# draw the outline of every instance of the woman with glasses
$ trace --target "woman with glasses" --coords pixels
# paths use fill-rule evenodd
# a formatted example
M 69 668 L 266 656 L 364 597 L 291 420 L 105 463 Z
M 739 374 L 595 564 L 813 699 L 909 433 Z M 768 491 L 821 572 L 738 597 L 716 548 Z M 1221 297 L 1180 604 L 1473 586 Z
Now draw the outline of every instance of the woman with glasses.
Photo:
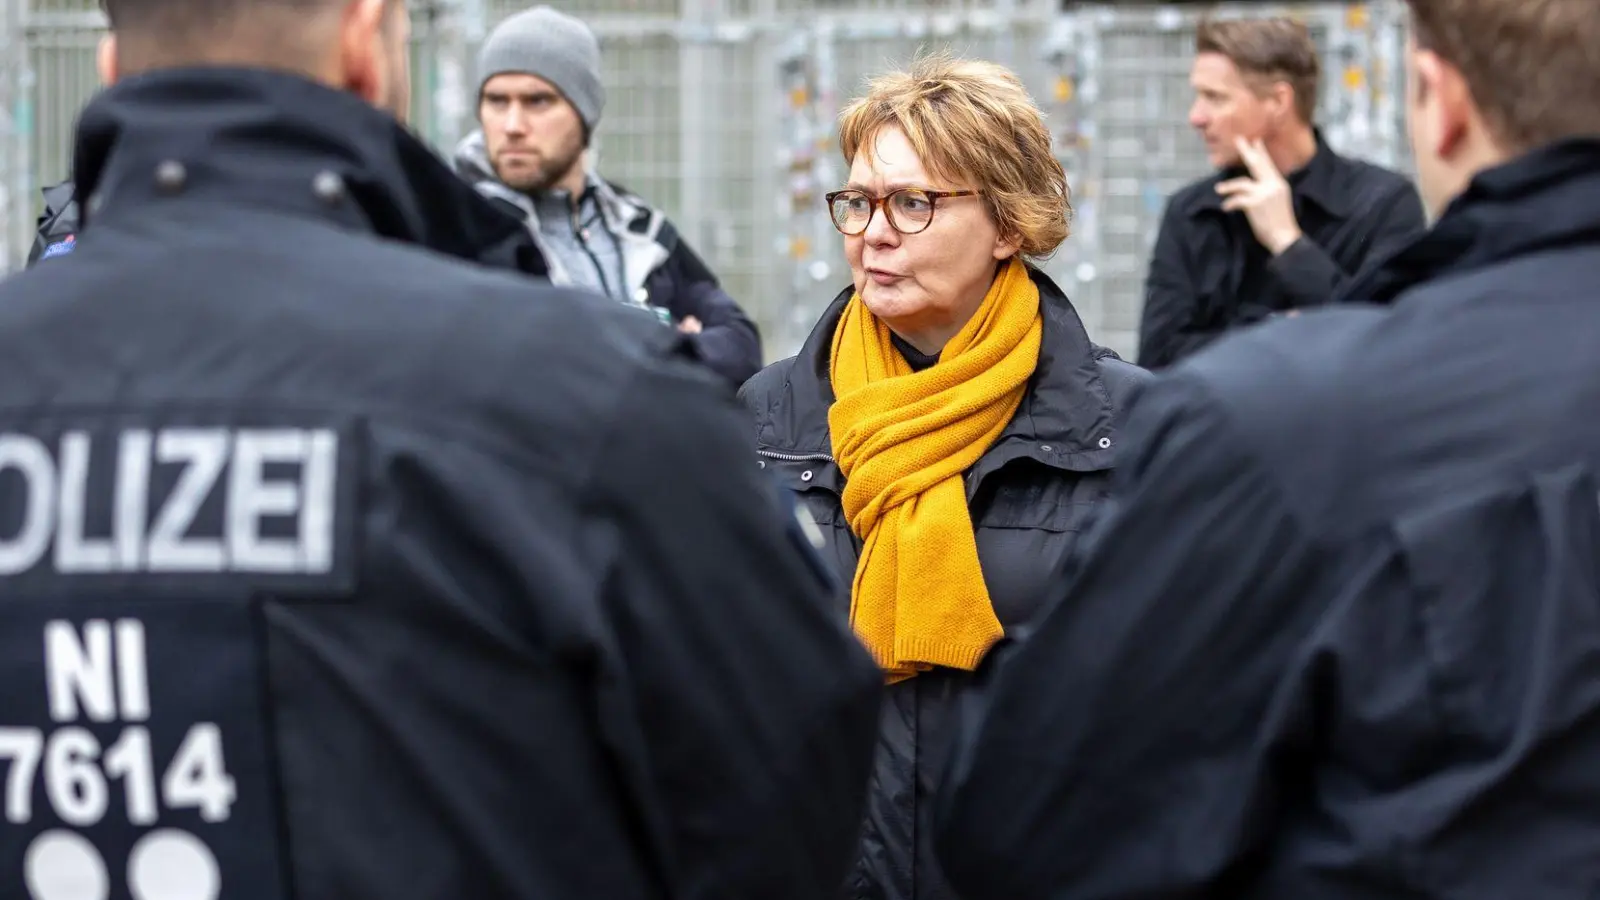
M 1091 342 L 1073 306 L 1052 281 L 1027 261 L 1051 254 L 1068 235 L 1067 184 L 1040 113 L 1015 75 L 999 65 L 938 55 L 877 79 L 841 114 L 841 150 L 850 167 L 848 184 L 826 196 L 828 212 L 843 238 L 853 283 L 837 295 L 796 357 L 772 365 L 746 383 L 740 394 L 756 417 L 759 463 L 794 489 L 826 538 L 825 554 L 850 589 L 845 614 L 884 672 L 888 693 L 857 863 L 841 895 L 852 900 L 953 900 L 930 851 L 932 802 L 947 755 L 955 707 L 974 682 L 972 673 L 997 641 L 1032 618 L 1060 579 L 1061 565 L 1105 491 L 1118 439 L 1114 422 L 1128 388 L 1148 375 Z

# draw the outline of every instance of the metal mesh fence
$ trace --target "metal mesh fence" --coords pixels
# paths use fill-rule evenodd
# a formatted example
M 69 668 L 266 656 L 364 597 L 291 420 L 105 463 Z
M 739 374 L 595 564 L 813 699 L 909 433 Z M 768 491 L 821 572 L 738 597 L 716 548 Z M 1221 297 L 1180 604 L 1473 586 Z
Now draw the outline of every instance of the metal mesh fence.
M 32 205 L 30 197 L 32 167 L 27 140 L 32 130 L 32 108 L 25 36 L 26 0 L 0 0 L 0 273 L 13 264 L 16 248 L 21 247 L 25 256 Z
M 848 166 L 839 151 L 833 126 L 842 107 L 863 91 L 872 76 L 907 64 L 921 53 L 944 48 L 961 55 L 1011 61 L 1011 66 L 1035 96 L 1048 81 L 1038 24 L 1017 13 L 1003 17 L 979 8 L 958 14 L 938 13 L 922 17 L 902 14 L 856 14 L 822 18 L 796 37 L 787 56 L 789 121 L 783 129 L 790 144 L 780 151 L 790 175 L 788 204 L 785 213 L 789 235 L 782 247 L 788 252 L 786 291 L 774 291 L 780 307 L 769 330 L 775 340 L 793 347 L 803 339 L 820 312 L 850 281 L 840 239 L 824 215 L 822 195 L 847 181 Z
M 1210 171 L 1201 142 L 1186 122 L 1192 96 L 1187 84 L 1196 30 L 1202 16 L 1290 15 L 1304 21 L 1317 45 L 1324 72 L 1316 119 L 1329 143 L 1340 152 L 1392 165 L 1398 150 L 1400 121 L 1392 97 L 1377 103 L 1374 94 L 1392 90 L 1399 45 L 1379 38 L 1398 33 L 1399 18 L 1364 4 L 1288 3 L 1273 5 L 1225 5 L 1209 10 L 1180 7 L 1099 4 L 1081 7 L 1077 15 L 1057 22 L 1055 55 L 1067 90 L 1077 100 L 1058 113 L 1070 138 L 1057 141 L 1073 149 L 1066 162 L 1078 217 L 1069 266 L 1061 277 L 1096 338 L 1131 359 L 1136 347 L 1145 271 L 1167 195 Z
M 839 239 L 823 213 L 821 195 L 846 179 L 833 128 L 838 111 L 873 75 L 941 47 L 1012 66 L 1044 110 L 1073 191 L 1074 235 L 1045 266 L 1073 298 L 1095 338 L 1132 357 L 1145 267 L 1166 194 L 1208 171 L 1202 147 L 1186 124 L 1193 36 L 1201 11 L 1188 6 L 1081 3 L 1064 12 L 1048 0 L 557 0 L 552 5 L 585 18 L 601 39 L 607 102 L 593 151 L 600 172 L 661 206 L 762 327 L 770 357 L 793 352 L 823 307 L 848 281 Z M 5 215 L 0 267 L 20 267 L 38 208 L 39 188 L 67 177 L 76 113 L 97 87 L 93 55 L 103 24 L 95 0 L 0 0 L 0 49 L 19 49 L 0 58 L 0 211 Z M 1216 16 L 1288 13 L 1304 19 L 1317 38 L 1326 71 L 1318 121 L 1339 151 L 1404 168 L 1399 92 L 1399 0 L 1365 3 L 1220 4 L 1205 10 Z M 504 0 L 412 0 L 413 128 L 445 154 L 474 123 L 475 52 L 494 23 L 529 4 Z

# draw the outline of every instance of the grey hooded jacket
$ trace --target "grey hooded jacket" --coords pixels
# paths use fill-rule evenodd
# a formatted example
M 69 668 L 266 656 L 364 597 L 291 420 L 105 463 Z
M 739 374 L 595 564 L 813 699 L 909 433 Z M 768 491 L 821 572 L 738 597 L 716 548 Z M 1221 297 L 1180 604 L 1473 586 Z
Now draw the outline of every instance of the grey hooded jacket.
M 693 315 L 703 327 L 692 339 L 702 359 L 737 388 L 762 366 L 761 342 L 756 325 L 724 290 L 706 264 L 681 237 L 665 215 L 625 189 L 591 174 L 584 194 L 575 209 L 565 191 L 535 198 L 500 182 L 489 161 L 481 131 L 474 131 L 458 145 L 455 155 L 456 170 L 483 194 L 521 217 L 541 253 L 553 283 L 586 286 L 621 302 L 654 309 L 675 324 Z

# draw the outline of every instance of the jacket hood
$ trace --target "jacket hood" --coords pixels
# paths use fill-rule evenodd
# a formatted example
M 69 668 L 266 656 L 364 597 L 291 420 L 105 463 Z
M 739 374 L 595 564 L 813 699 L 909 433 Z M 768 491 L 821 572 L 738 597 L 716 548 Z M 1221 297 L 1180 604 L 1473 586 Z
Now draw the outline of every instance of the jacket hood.
M 481 129 L 472 132 L 458 142 L 453 154 L 453 161 L 457 172 L 461 177 L 473 182 L 484 180 L 498 180 L 488 156 L 485 139 Z
M 294 75 L 264 69 L 202 67 L 163 70 L 124 79 L 95 98 L 82 113 L 74 154 L 76 196 L 89 199 L 83 211 L 86 226 L 96 217 L 116 218 L 174 193 L 314 215 L 464 259 L 479 261 L 507 254 L 513 265 L 526 241 L 520 222 L 484 199 L 396 120 L 354 96 Z

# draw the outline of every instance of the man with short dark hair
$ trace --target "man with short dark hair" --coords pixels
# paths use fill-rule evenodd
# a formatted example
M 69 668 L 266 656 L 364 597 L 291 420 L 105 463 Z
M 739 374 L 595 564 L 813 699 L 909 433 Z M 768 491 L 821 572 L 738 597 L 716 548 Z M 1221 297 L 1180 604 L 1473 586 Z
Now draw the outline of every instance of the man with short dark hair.
M 1169 198 L 1149 267 L 1142 317 L 1138 362 L 1149 369 L 1172 365 L 1229 330 L 1273 316 L 1328 304 L 1359 268 L 1404 244 L 1423 230 L 1424 216 L 1414 188 L 1402 175 L 1334 153 L 1313 124 L 1321 66 L 1306 27 L 1287 18 L 1202 21 L 1190 80 L 1196 96 L 1188 119 L 1202 137 L 1216 174 L 1189 185 Z
M 686 334 L 702 359 L 735 389 L 759 370 L 763 362 L 758 329 L 665 214 L 637 195 L 599 176 L 589 165 L 585 155 L 604 112 L 605 94 L 600 71 L 600 45 L 583 21 L 544 5 L 508 16 L 487 36 L 479 55 L 476 100 L 480 127 L 461 142 L 455 154 L 458 171 L 484 193 L 524 221 L 553 282 L 583 286 L 623 304 L 648 310 Z
M 969 733 L 942 822 L 942 863 L 965 900 L 1204 898 L 1344 900 L 1439 900 L 1468 897 L 1591 900 L 1600 874 L 1600 353 L 1600 105 L 1573 100 L 1600 96 L 1600 18 L 1593 0 L 1410 0 L 1406 116 L 1422 192 L 1437 222 L 1430 232 L 1348 286 L 1355 303 L 1280 321 L 1222 341 L 1154 382 L 1128 414 L 1110 509 L 1082 539 L 1087 550 L 1064 575 L 1059 602 L 1025 642 L 999 653 L 984 730 Z
M 0 281 L 0 754 L 6 896 L 343 900 L 748 897 L 815 900 L 832 896 L 850 863 L 875 741 L 881 674 L 833 609 L 835 594 L 793 509 L 753 465 L 745 413 L 677 332 L 634 310 L 476 263 L 484 247 L 531 250 L 520 221 L 495 209 L 397 121 L 409 102 L 408 15 L 396 0 L 109 0 L 108 86 L 81 114 L 73 166 L 85 223 L 73 253 Z

